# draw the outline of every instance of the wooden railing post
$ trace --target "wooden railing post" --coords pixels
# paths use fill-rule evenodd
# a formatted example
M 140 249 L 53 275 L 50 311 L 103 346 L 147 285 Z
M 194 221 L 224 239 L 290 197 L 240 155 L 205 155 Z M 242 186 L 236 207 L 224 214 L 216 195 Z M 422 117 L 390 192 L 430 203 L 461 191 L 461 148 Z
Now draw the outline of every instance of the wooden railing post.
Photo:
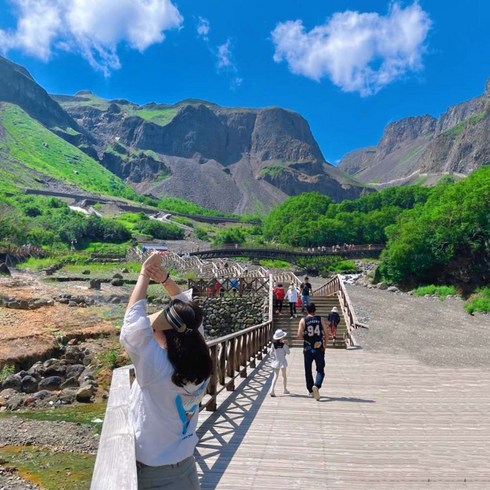
M 217 385 L 218 373 L 216 372 L 218 367 L 217 356 L 217 351 L 218 345 L 213 345 L 210 349 L 210 353 L 213 365 L 213 373 L 211 379 L 209 383 L 207 392 L 211 396 L 211 400 L 206 404 L 206 411 L 215 411 L 217 407 L 217 402 L 216 398 L 217 394 Z
M 236 352 L 236 338 L 232 338 L 229 342 L 229 346 L 228 359 L 226 370 L 226 375 L 231 379 L 226 385 L 227 391 L 233 391 L 235 388 L 235 374 Z

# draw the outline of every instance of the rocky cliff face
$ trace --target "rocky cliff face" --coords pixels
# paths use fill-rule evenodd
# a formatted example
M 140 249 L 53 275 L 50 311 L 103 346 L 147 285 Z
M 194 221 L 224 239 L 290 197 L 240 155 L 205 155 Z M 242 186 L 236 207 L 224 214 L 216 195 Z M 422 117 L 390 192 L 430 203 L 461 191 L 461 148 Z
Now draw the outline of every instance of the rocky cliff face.
M 63 135 L 65 130 L 69 128 L 78 133 L 85 133 L 66 112 L 62 109 L 58 103 L 51 98 L 45 90 L 36 83 L 26 69 L 0 56 L 0 100 L 18 105 L 32 117 L 36 119 L 51 129 L 56 128 L 59 134 Z M 78 141 L 82 141 L 80 137 Z
M 235 213 L 267 211 L 291 195 L 314 190 L 330 195 L 336 201 L 355 198 L 367 191 L 364 186 L 326 162 L 305 120 L 299 114 L 279 108 L 252 109 L 244 108 L 225 108 L 205 101 L 188 100 L 172 105 L 151 103 L 141 107 L 126 100 L 103 100 L 88 92 L 80 92 L 74 96 L 50 96 L 36 83 L 25 69 L 0 57 L 0 100 L 16 104 L 53 132 L 79 148 L 99 163 L 124 180 L 140 193 L 159 197 L 169 195 L 189 200 L 204 206 Z
M 365 189 L 326 162 L 305 120 L 296 113 L 278 108 L 255 109 L 237 108 L 224 108 L 208 102 L 191 100 L 172 105 L 156 105 L 138 106 L 127 101 L 104 101 L 87 92 L 82 92 L 73 97 L 54 96 L 71 116 L 95 138 L 97 144 L 84 146 L 84 151 L 97 155 L 101 163 L 128 182 L 139 192 L 156 196 L 170 195 L 187 199 L 205 206 L 236 213 L 264 211 L 283 201 L 287 196 L 306 191 L 318 190 L 338 201 L 348 198 L 357 198 Z
M 490 79 L 483 95 L 451 107 L 438 120 L 430 116 L 410 117 L 390 124 L 386 127 L 378 146 L 359 149 L 346 155 L 341 161 L 339 168 L 362 181 L 382 185 L 396 185 L 424 181 L 430 184 L 446 173 L 457 173 L 465 175 L 484 164 L 490 162 Z

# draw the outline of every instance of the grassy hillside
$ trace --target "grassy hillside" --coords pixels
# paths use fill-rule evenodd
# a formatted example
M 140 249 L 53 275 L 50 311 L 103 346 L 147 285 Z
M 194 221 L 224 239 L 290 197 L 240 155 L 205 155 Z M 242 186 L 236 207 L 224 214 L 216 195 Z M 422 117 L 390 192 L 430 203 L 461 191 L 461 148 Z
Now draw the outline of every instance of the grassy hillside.
M 83 152 L 54 134 L 29 116 L 17 106 L 8 103 L 0 104 L 0 163 L 3 173 L 4 188 L 13 185 L 17 187 L 31 186 L 36 187 L 41 187 L 41 182 L 36 182 L 31 175 L 25 175 L 25 168 L 34 170 L 40 173 L 68 183 L 87 191 L 103 194 L 133 199 L 137 196 L 135 192 L 121 180 Z M 37 179 L 42 180 L 41 174 Z
M 158 105 L 139 106 L 130 102 L 123 103 L 117 100 L 114 101 L 103 99 L 89 92 L 82 92 L 71 98 L 55 96 L 55 99 L 68 111 L 76 107 L 90 107 L 102 111 L 108 111 L 110 104 L 114 103 L 125 113 L 130 117 L 139 117 L 149 122 L 152 122 L 158 125 L 163 126 L 171 122 L 178 111 L 178 107 L 174 107 Z

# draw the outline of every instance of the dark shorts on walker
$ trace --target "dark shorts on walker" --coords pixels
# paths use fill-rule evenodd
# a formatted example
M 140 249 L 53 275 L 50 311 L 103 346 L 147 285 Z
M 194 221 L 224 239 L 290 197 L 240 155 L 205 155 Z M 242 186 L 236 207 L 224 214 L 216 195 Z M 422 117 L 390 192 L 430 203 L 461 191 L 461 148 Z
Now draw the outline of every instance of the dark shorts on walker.
M 175 464 L 156 466 L 149 466 L 137 461 L 138 490 L 199 490 L 200 486 L 194 456 L 191 456 Z

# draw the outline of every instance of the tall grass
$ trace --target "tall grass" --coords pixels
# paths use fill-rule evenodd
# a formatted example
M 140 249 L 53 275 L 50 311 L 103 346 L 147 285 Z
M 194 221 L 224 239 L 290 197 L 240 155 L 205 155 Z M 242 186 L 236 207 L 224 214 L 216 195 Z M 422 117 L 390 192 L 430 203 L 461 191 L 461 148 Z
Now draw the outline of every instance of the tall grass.
M 468 313 L 472 314 L 476 312 L 490 313 L 490 287 L 486 287 L 475 290 L 475 292 L 469 299 L 465 305 L 465 309 Z
M 438 296 L 441 300 L 446 298 L 448 296 L 456 295 L 457 292 L 454 286 L 443 286 L 427 285 L 413 290 L 413 295 L 417 296 L 434 295 Z

